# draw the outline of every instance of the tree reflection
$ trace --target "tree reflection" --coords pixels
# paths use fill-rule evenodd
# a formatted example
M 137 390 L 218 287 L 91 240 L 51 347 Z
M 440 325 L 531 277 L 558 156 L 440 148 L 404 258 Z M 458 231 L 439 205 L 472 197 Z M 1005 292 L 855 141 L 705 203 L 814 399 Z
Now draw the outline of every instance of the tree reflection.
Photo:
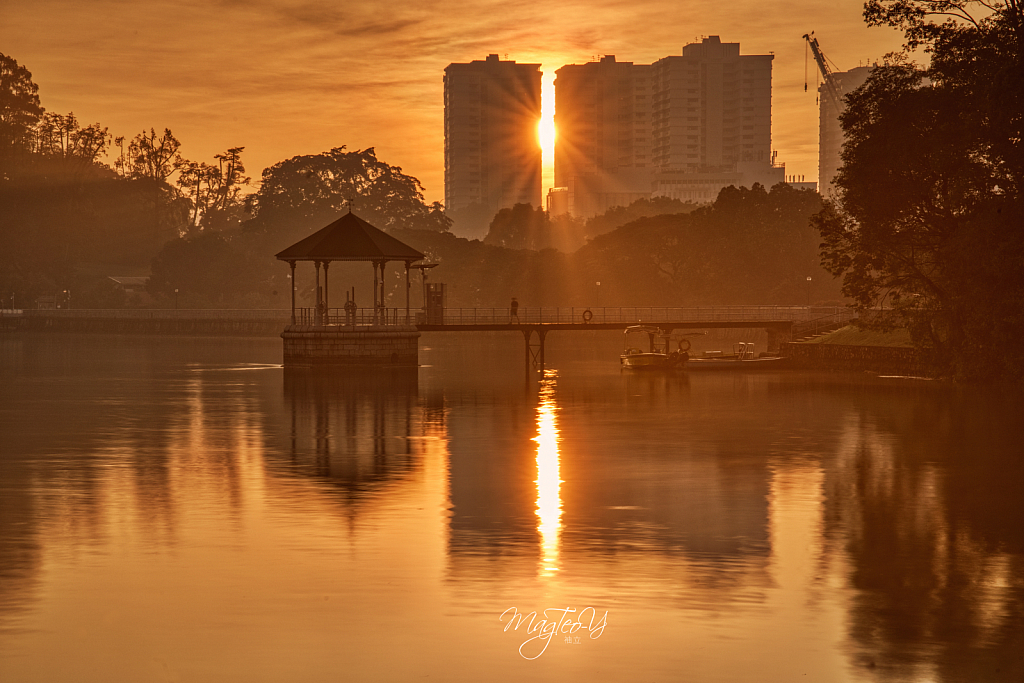
M 904 394 L 878 397 L 870 404 L 862 398 L 860 416 L 844 426 L 837 458 L 828 479 L 827 532 L 841 546 L 849 560 L 849 582 L 856 591 L 850 613 L 850 634 L 856 647 L 854 663 L 878 673 L 883 680 L 922 678 L 945 680 L 1024 680 L 1024 536 L 1020 522 L 1024 515 L 1019 483 L 1024 481 L 1019 446 L 1005 424 L 1006 406 L 975 395 L 917 397 Z

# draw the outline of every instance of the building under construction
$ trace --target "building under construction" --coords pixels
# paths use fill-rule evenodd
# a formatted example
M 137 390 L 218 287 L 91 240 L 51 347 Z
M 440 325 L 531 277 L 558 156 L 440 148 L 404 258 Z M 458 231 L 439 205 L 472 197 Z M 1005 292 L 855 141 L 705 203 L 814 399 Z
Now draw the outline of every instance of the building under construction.
M 823 195 L 828 196 L 833 192 L 833 181 L 838 170 L 842 164 L 841 153 L 845 138 L 839 120 L 840 112 L 845 109 L 845 103 L 840 103 L 840 107 L 836 106 L 825 91 L 826 87 L 823 83 L 819 88 L 819 182 L 818 186 Z M 844 72 L 832 72 L 832 77 L 841 98 L 864 83 L 873 68 L 861 66 Z
M 834 180 L 838 170 L 842 164 L 841 154 L 845 136 L 840 124 L 839 118 L 846 107 L 845 96 L 863 84 L 871 73 L 872 67 L 862 66 L 846 71 L 835 71 L 821 50 L 817 40 L 812 33 L 804 36 L 812 53 L 823 80 L 818 89 L 819 121 L 819 165 L 818 188 L 822 195 L 829 196 L 834 193 Z

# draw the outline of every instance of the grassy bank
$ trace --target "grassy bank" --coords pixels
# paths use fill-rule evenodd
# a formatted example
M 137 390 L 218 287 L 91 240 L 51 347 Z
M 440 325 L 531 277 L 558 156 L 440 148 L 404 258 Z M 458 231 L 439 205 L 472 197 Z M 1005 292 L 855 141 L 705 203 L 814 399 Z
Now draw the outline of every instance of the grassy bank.
M 799 343 L 804 344 L 815 344 L 861 346 L 870 346 L 908 348 L 913 347 L 909 331 L 905 329 L 896 329 L 889 332 L 884 332 L 862 329 L 852 325 L 849 325 L 840 329 L 822 336 Z

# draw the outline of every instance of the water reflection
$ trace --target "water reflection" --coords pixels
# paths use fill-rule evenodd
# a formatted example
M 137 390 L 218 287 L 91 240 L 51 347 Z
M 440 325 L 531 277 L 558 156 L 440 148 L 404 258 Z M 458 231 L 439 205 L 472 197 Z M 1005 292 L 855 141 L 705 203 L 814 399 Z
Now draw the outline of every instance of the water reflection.
M 980 680 L 1021 680 L 1024 676 L 1024 538 L 1020 521 L 1024 516 L 1019 487 L 1024 478 L 1019 445 L 997 418 L 1002 409 L 988 397 L 968 394 L 941 399 L 891 395 L 875 406 L 866 406 L 845 422 L 829 477 L 826 535 L 842 541 L 836 551 L 845 555 L 850 585 L 856 592 L 850 609 L 850 634 L 855 665 L 887 679 Z
M 285 463 L 275 458 L 275 465 L 283 472 L 315 477 L 333 488 L 348 507 L 355 507 L 407 479 L 420 465 L 421 450 L 417 369 L 319 369 L 287 368 L 284 372 L 284 391 L 290 415 L 288 459 Z
M 545 370 L 540 386 L 537 410 L 537 436 L 533 439 L 537 445 L 536 457 L 537 471 L 537 496 L 536 511 L 542 547 L 542 571 L 546 576 L 558 571 L 559 551 L 562 512 L 559 443 L 560 439 L 557 417 L 558 407 L 555 398 L 557 370 Z
M 918 390 L 826 376 L 692 377 L 642 376 L 567 366 L 524 388 L 519 365 L 506 368 L 475 346 L 420 374 L 285 373 L 274 365 L 280 341 L 246 342 L 75 337 L 43 337 L 0 355 L 0 679 L 62 681 L 73 667 L 83 681 L 277 679 L 409 680 L 425 674 L 445 680 L 561 680 L 585 659 L 595 681 L 654 680 L 991 681 L 1024 681 L 1024 466 L 1016 422 L 1021 397 L 933 388 Z M 493 627 L 502 609 L 609 605 L 609 631 L 596 645 L 553 648 L 529 671 L 514 668 L 515 646 Z M 520 358 L 521 339 L 505 350 Z

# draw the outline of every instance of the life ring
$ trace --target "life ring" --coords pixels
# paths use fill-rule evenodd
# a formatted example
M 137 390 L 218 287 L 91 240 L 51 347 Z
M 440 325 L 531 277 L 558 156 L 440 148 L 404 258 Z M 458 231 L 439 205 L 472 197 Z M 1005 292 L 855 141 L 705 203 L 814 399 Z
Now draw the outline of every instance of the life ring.
M 678 343 L 678 351 L 683 352 L 688 352 L 691 347 L 689 340 L 685 339 L 681 339 Z
M 588 323 L 593 319 L 593 314 L 590 309 L 586 309 L 583 313 L 582 316 L 584 323 Z

